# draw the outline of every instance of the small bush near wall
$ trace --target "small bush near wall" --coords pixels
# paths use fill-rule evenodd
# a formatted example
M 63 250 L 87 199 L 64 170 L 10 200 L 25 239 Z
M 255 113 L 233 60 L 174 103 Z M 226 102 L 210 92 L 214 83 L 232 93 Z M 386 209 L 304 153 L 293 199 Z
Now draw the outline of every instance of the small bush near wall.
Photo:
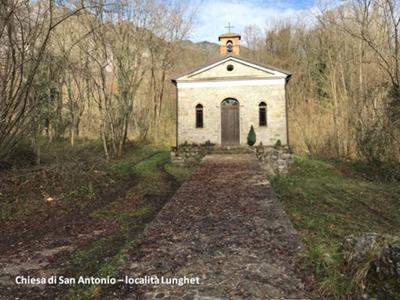
M 256 142 L 256 133 L 255 133 L 253 125 L 251 125 L 247 138 L 247 143 L 249 146 L 253 146 Z

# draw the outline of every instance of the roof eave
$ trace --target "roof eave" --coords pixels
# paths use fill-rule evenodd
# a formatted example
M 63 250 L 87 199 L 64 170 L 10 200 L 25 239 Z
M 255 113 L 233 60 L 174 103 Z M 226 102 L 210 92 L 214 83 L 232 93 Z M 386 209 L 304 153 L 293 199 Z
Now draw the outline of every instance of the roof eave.
M 229 38 L 233 38 L 238 37 L 239 39 L 240 40 L 241 40 L 241 36 L 238 34 L 236 35 L 231 35 L 223 36 L 219 36 L 218 38 L 219 42 L 222 38 L 226 38 L 224 39 Z
M 207 67 L 207 66 L 215 64 L 219 62 L 228 58 L 235 58 L 251 64 L 257 65 L 264 68 L 279 72 L 286 75 L 286 76 L 289 77 L 288 81 L 292 75 L 291 72 L 268 65 L 263 64 L 247 59 L 242 58 L 242 57 L 230 54 L 228 54 L 216 60 L 212 61 L 202 65 L 194 68 L 189 71 L 176 75 L 171 78 L 171 81 L 176 84 L 176 82 L 179 78 L 190 75 L 190 74 L 195 73 L 195 72 Z

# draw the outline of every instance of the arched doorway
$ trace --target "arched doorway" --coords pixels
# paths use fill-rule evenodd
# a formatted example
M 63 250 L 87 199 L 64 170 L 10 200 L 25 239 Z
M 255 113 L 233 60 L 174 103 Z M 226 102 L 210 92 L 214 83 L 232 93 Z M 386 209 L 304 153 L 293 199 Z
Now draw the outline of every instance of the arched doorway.
M 228 99 L 223 100 L 221 106 L 221 143 L 223 146 L 240 145 L 239 122 L 239 103 L 236 99 L 230 98 L 226 98 Z

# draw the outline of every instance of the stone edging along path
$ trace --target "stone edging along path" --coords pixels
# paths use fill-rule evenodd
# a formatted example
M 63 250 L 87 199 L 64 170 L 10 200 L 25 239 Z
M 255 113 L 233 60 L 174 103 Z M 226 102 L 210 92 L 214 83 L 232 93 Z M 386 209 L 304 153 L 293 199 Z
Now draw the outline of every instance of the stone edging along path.
M 301 246 L 295 231 L 288 218 L 274 194 L 255 156 L 245 154 L 235 155 L 210 155 L 205 158 L 198 169 L 187 182 L 185 182 L 146 230 L 144 243 L 134 252 L 130 254 L 127 264 L 121 272 L 130 277 L 140 277 L 156 275 L 159 279 L 177 277 L 198 278 L 199 284 L 185 285 L 125 285 L 116 297 L 122 299 L 305 299 L 304 285 L 298 273 L 294 260 L 295 255 Z

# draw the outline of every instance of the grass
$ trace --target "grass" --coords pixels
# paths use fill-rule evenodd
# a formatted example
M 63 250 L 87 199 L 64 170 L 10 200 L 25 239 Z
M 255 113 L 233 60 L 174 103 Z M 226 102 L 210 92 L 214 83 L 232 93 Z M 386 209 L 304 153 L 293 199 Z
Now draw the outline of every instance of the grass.
M 197 166 L 198 165 L 183 166 L 175 164 L 173 164 L 169 162 L 165 166 L 165 171 L 176 178 L 179 182 L 182 182 L 189 178 Z
M 85 270 L 91 270 L 91 276 L 105 277 L 118 275 L 118 269 L 127 258 L 128 252 L 140 245 L 143 239 L 142 233 L 147 223 L 152 220 L 176 189 L 178 185 L 190 177 L 197 165 L 185 166 L 175 165 L 170 162 L 170 152 L 165 149 L 147 146 L 129 154 L 122 160 L 113 162 L 109 168 L 111 174 L 116 178 L 128 178 L 133 175 L 136 181 L 133 195 L 128 195 L 123 199 L 124 205 L 119 202 L 114 202 L 92 213 L 93 217 L 117 222 L 121 230 L 111 237 L 107 237 L 95 242 L 88 247 L 77 252 L 73 259 L 73 266 L 81 272 Z M 75 287 L 70 289 L 68 295 L 72 299 L 91 299 L 99 297 L 107 293 L 107 287 L 94 285 L 94 286 Z M 138 195 L 142 198 L 135 206 L 125 205 L 133 198 L 135 202 Z M 100 262 L 99 257 L 103 257 L 103 262 Z
M 116 276 L 128 253 L 140 245 L 143 239 L 142 233 L 146 225 L 153 219 L 183 181 L 190 176 L 195 167 L 176 166 L 171 164 L 169 148 L 152 145 L 128 145 L 122 158 L 107 162 L 102 152 L 102 145 L 98 140 L 78 140 L 73 148 L 66 140 L 49 143 L 44 141 L 42 145 L 42 166 L 33 166 L 27 161 L 16 169 L 0 175 L 0 221 L 15 223 L 22 222 L 28 224 L 36 219 L 42 218 L 49 222 L 57 220 L 55 212 L 59 215 L 80 216 L 89 223 L 100 222 L 102 228 L 113 228 L 96 238 L 82 244 L 68 257 L 63 258 L 61 273 L 71 277 L 86 276 L 102 277 L 109 276 Z M 100 286 L 78 286 L 69 287 L 64 296 L 68 299 L 94 299 L 102 296 L 110 287 Z M 49 197 L 55 198 L 51 204 L 45 200 Z M 48 220 L 47 215 L 54 218 Z M 26 153 L 25 148 L 20 151 Z
M 126 259 L 128 252 L 141 244 L 143 238 L 142 233 L 147 223 L 151 221 L 183 180 L 189 177 L 194 168 L 171 166 L 169 150 L 163 148 L 147 145 L 140 147 L 136 147 L 126 154 L 123 159 L 111 162 L 106 168 L 108 174 L 117 181 L 127 180 L 131 185 L 124 196 L 92 212 L 91 217 L 116 223 L 119 229 L 110 236 L 102 238 L 75 253 L 71 260 L 70 271 L 79 275 L 88 270 L 91 276 L 103 277 L 118 275 L 118 269 Z M 80 286 L 69 289 L 68 297 L 72 299 L 91 299 L 99 297 L 106 292 L 108 287 L 93 285 L 95 286 Z M 168 172 L 172 170 L 176 172 Z
M 285 177 L 274 177 L 270 178 L 272 186 L 285 207 L 292 221 L 302 238 L 305 248 L 301 255 L 312 267 L 320 283 L 320 288 L 325 297 L 336 299 L 344 299 L 351 288 L 351 279 L 342 273 L 343 259 L 339 249 L 341 242 L 346 235 L 373 232 L 383 234 L 400 235 L 400 186 L 398 182 L 386 182 L 374 179 L 378 176 L 370 176 L 375 172 L 365 165 L 361 167 L 361 163 L 357 162 L 357 169 L 354 162 L 332 162 L 302 157 L 296 157 L 295 163 L 289 176 Z M 369 176 L 360 176 L 363 174 L 369 174 Z
M 113 161 L 109 164 L 105 166 L 108 173 L 116 179 L 126 179 L 129 175 L 133 175 L 133 173 L 137 173 L 134 170 L 140 162 L 145 162 L 149 160 L 153 156 L 157 154 L 164 153 L 165 156 L 168 152 L 165 148 L 161 148 L 153 145 L 144 145 L 142 146 L 136 146 L 129 149 L 129 152 L 124 155 L 123 159 Z

